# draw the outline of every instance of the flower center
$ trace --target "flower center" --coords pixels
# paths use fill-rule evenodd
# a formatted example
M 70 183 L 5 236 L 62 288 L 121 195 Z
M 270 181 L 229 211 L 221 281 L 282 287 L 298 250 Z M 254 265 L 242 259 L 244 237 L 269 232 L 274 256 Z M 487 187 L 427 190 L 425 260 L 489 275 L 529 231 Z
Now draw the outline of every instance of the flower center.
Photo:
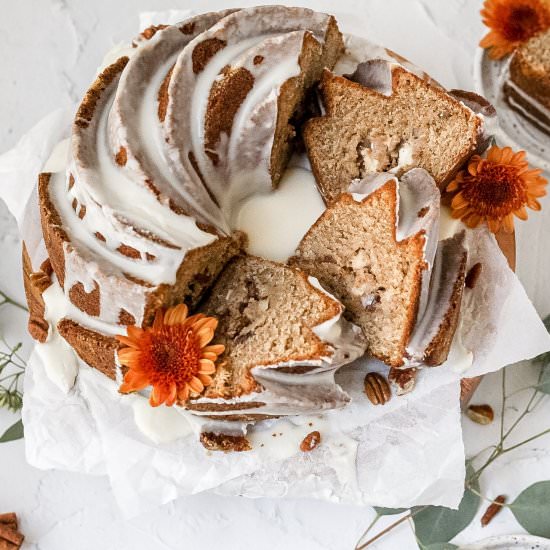
M 504 33 L 507 39 L 512 42 L 521 42 L 525 41 L 541 30 L 543 30 L 543 23 L 537 10 L 528 5 L 519 5 L 511 10 L 510 16 L 504 29 Z
M 158 384 L 174 383 L 179 386 L 190 381 L 200 369 L 201 348 L 195 334 L 191 328 L 177 325 L 163 327 L 152 340 L 147 352 L 150 363 L 153 366 L 150 383 L 154 386 Z
M 518 173 L 517 167 L 484 162 L 479 168 L 475 178 L 467 178 L 463 192 L 465 198 L 473 207 L 478 214 L 494 217 L 502 217 L 522 207 L 527 199 L 527 190 L 525 185 Z

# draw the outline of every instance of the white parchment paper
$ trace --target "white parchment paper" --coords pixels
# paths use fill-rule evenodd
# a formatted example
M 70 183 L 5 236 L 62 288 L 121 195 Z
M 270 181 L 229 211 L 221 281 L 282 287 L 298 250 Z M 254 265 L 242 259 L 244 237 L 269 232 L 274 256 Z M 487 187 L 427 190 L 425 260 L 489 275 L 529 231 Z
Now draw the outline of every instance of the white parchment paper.
M 480 375 L 550 350 L 549 336 L 515 275 L 510 271 L 492 235 L 482 228 L 469 233 L 470 263 L 482 261 L 484 268 L 478 285 L 465 296 L 460 340 L 475 354 L 472 367 L 465 372 L 458 371 L 452 361 L 442 367 L 423 371 L 413 394 L 393 399 L 383 407 L 373 407 L 361 393 L 366 370 L 387 370 L 381 363 L 362 360 L 338 372 L 338 382 L 352 395 L 353 403 L 345 409 L 314 418 L 281 419 L 262 424 L 253 434 L 254 452 L 236 454 L 209 454 L 200 446 L 193 428 L 184 417 L 178 418 L 180 437 L 173 442 L 159 442 L 138 422 L 143 409 L 140 396 L 119 396 L 114 383 L 83 364 L 74 387 L 67 394 L 50 381 L 36 351 L 31 356 L 26 374 L 23 417 L 26 431 L 27 458 L 33 466 L 108 475 L 116 497 L 124 513 L 130 517 L 184 495 L 207 491 L 256 497 L 310 497 L 360 504 L 405 507 L 424 503 L 457 507 L 463 491 L 464 457 L 460 421 L 460 377 Z M 57 142 L 68 135 L 72 111 L 57 111 L 41 122 L 11 151 L 0 157 L 0 195 L 16 217 L 35 266 L 45 258 L 37 206 L 36 178 Z M 298 445 L 304 435 L 315 428 L 322 432 L 323 442 L 313 453 L 298 453 Z M 173 10 L 164 14 L 144 14 L 142 28 L 152 23 L 180 21 L 190 12 Z M 156 411 L 148 421 L 164 422 L 169 411 Z

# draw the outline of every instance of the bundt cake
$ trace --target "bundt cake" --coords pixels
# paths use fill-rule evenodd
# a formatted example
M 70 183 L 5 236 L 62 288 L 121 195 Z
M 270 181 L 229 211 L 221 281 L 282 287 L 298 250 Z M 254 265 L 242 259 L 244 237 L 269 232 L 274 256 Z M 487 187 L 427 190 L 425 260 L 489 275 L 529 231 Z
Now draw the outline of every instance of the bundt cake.
M 24 277 L 31 314 L 30 331 L 41 343 L 62 336 L 84 362 L 118 382 L 122 392 L 148 389 L 144 375 L 132 371 L 136 336 L 167 335 L 176 322 L 198 330 L 192 353 L 202 369 L 183 392 L 172 386 L 163 402 L 152 388 L 151 403 L 176 404 L 206 418 L 249 421 L 286 414 L 313 413 L 344 406 L 350 398 L 334 381 L 335 370 L 368 353 L 410 377 L 417 367 L 441 364 L 447 356 L 459 315 L 466 257 L 461 235 L 438 243 L 440 188 L 483 142 L 483 119 L 469 103 L 469 96 L 453 97 L 425 75 L 400 65 L 398 56 L 364 61 L 347 77 L 332 72 L 346 54 L 343 39 L 334 17 L 302 8 L 265 6 L 202 14 L 175 25 L 157 25 L 143 31 L 126 54 L 101 70 L 79 107 L 73 124 L 67 172 L 42 173 L 38 185 L 42 231 L 48 259 L 39 269 L 25 256 Z M 266 222 L 250 211 L 259 196 L 265 203 L 284 196 L 279 205 L 282 216 L 267 233 L 276 241 L 289 225 L 293 237 L 271 255 L 247 239 L 252 227 Z M 285 200 L 300 186 L 309 191 L 299 195 L 309 206 L 293 213 L 302 218 L 298 225 L 285 222 Z M 169 370 L 176 361 L 174 349 L 155 349 Z M 318 82 L 324 105 L 318 103 Z
M 509 75 L 504 84 L 503 90 L 505 99 L 511 109 L 517 112 L 546 134 L 550 134 L 550 30 L 546 30 L 532 38 L 520 46 L 512 55 L 509 68 Z
M 345 404 L 349 398 L 327 376 L 327 372 L 364 354 L 365 345 L 359 332 L 341 317 L 342 305 L 313 285 L 303 272 L 270 262 L 239 256 L 245 249 L 246 236 L 232 227 L 232 211 L 246 196 L 275 188 L 293 149 L 297 120 L 307 94 L 326 67 L 333 67 L 344 47 L 334 17 L 299 8 L 264 7 L 199 15 L 178 25 L 153 27 L 140 34 L 131 56 L 120 58 L 101 72 L 79 107 L 74 123 L 67 174 L 41 174 L 39 180 L 40 207 L 44 238 L 53 271 L 68 301 L 65 313 L 55 327 L 85 362 L 119 381 L 126 370 L 118 361 L 119 342 L 114 338 L 128 326 L 148 327 L 159 309 L 184 302 L 194 311 L 198 307 L 215 310 L 225 306 L 217 337 L 226 344 L 226 359 L 204 399 L 226 401 L 226 407 L 194 399 L 195 410 L 240 410 L 257 408 L 260 393 L 289 410 L 320 410 Z M 231 338 L 236 326 L 253 310 L 270 303 L 265 315 L 275 331 L 277 315 L 287 316 L 283 308 L 303 313 L 303 327 L 287 325 L 290 331 L 279 350 L 277 332 L 257 330 L 254 337 L 256 364 L 250 350 Z M 272 294 L 258 306 L 253 294 L 247 302 L 219 302 L 222 292 L 244 281 Z M 290 399 L 283 390 L 294 374 L 297 389 L 308 382 L 310 400 Z M 268 360 L 271 372 L 281 365 L 280 375 L 267 372 L 254 383 L 248 370 L 263 367 Z M 235 403 L 252 394 L 257 403 Z M 244 308 L 234 320 L 226 316 Z M 237 291 L 234 300 L 244 299 Z

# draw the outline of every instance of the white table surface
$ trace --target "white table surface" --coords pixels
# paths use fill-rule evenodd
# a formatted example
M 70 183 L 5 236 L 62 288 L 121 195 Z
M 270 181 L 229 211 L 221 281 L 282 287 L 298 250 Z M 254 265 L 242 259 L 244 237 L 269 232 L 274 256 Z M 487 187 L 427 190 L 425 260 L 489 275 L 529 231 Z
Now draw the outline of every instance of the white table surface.
M 200 495 L 171 503 L 146 516 L 124 521 L 114 502 L 107 479 L 54 471 L 39 471 L 26 464 L 23 441 L 0 445 L 0 512 L 17 511 L 26 537 L 25 549 L 45 550 L 130 549 L 249 549 L 351 550 L 372 516 L 371 509 L 306 500 L 247 499 Z M 35 122 L 55 108 L 79 101 L 106 50 L 113 44 L 132 37 L 138 25 L 137 12 L 178 7 L 175 0 L 20 0 L 3 4 L 0 25 L 2 44 L 0 58 L 0 153 L 10 148 Z M 483 32 L 478 13 L 480 0 L 366 0 L 330 2 L 318 1 L 319 10 L 347 13 L 346 22 L 366 31 L 369 36 L 408 57 L 449 87 L 472 88 L 472 65 L 475 46 Z M 543 200 L 544 210 L 518 228 L 518 273 L 541 315 L 550 313 L 550 199 Z M 481 478 L 485 495 L 507 494 L 512 499 L 530 483 L 550 478 L 550 436 L 502 457 Z M 0 288 L 23 301 L 20 271 L 20 245 L 15 224 L 4 205 L 0 203 Z M 480 511 L 471 526 L 454 541 L 458 543 L 472 542 L 491 535 L 523 532 L 510 513 L 504 510 L 485 530 L 479 526 Z M 23 341 L 27 351 L 31 344 L 25 332 L 25 314 L 5 305 L 0 311 L 0 332 L 11 342 Z M 485 428 L 463 419 L 466 452 L 471 455 L 497 440 L 497 422 Z M 517 429 L 517 442 L 549 426 L 550 398 Z M 416 548 L 410 525 L 406 523 L 371 548 L 402 549 Z M 486 376 L 473 401 L 490 403 L 498 410 L 501 375 Z M 528 365 L 508 369 L 511 388 L 525 387 L 534 373 Z M 511 400 L 507 411 L 508 419 L 525 400 L 525 394 L 518 394 Z M 0 409 L 0 433 L 18 417 Z M 225 3 L 215 0 L 196 3 L 201 10 L 220 8 Z

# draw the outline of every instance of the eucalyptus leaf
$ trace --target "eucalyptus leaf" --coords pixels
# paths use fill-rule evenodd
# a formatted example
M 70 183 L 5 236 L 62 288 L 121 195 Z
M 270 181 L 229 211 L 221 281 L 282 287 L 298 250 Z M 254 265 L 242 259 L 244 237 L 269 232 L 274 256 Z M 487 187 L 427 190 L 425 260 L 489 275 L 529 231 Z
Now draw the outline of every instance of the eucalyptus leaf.
M 402 514 L 408 510 L 407 508 L 392 508 L 374 507 L 374 509 L 379 516 L 394 515 Z
M 420 550 L 458 550 L 459 547 L 453 544 L 449 543 L 437 543 L 426 545 L 422 545 L 420 542 L 419 546 Z
M 439 543 L 446 543 L 452 539 L 469 525 L 475 516 L 479 507 L 480 497 L 469 489 L 466 489 L 457 511 L 445 507 L 437 506 L 418 507 L 412 509 L 416 536 L 422 548 L 430 548 L 430 546 Z M 466 469 L 466 475 L 467 479 L 471 479 L 473 475 L 473 467 L 468 463 Z M 479 482 L 477 480 L 471 483 L 472 487 L 479 492 Z
M 510 508 L 515 517 L 522 527 L 531 534 L 542 537 L 550 538 L 550 481 L 542 481 L 534 484 L 525 489 L 510 505 Z
M 550 351 L 534 358 L 533 361 L 542 366 L 543 372 L 542 370 L 543 378 L 546 373 L 546 380 L 544 384 L 542 379 L 536 387 L 538 390 L 544 393 L 550 393 L 549 387 L 550 385 L 550 375 L 548 372 L 550 369 Z M 545 327 L 548 332 L 550 332 L 550 315 L 548 315 L 543 321 Z M 544 390 L 539 388 L 542 384 L 545 388 Z
M 550 394 L 550 354 L 548 354 L 548 362 L 544 363 L 542 367 L 541 377 L 538 383 L 535 387 L 540 393 Z
M 0 443 L 8 442 L 20 439 L 24 437 L 24 430 L 22 420 L 20 419 L 5 431 L 3 435 L 0 438 Z

